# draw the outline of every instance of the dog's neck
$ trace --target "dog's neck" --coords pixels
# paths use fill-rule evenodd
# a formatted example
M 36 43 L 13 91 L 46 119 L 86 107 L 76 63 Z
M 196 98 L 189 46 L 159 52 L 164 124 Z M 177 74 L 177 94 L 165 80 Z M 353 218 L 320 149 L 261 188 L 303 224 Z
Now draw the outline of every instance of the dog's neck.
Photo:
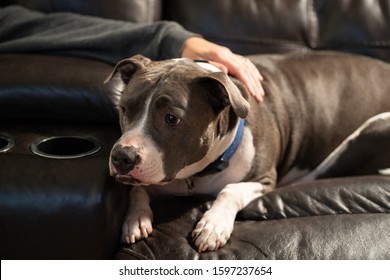
M 204 176 L 220 172 L 227 168 L 228 167 L 230 158 L 233 156 L 238 147 L 241 142 L 243 136 L 245 124 L 245 120 L 240 118 L 236 132 L 235 137 L 230 145 L 221 156 L 217 158 L 214 162 L 211 163 L 201 171 L 195 174 L 197 176 Z
M 195 163 L 189 165 L 185 167 L 176 174 L 176 179 L 185 179 L 195 175 L 196 176 L 204 176 L 213 173 L 222 171 L 227 165 L 229 160 L 236 150 L 241 141 L 244 129 L 245 121 L 239 118 L 234 128 L 225 135 L 225 136 L 218 140 L 216 140 L 210 148 L 205 157 L 204 157 L 199 161 Z

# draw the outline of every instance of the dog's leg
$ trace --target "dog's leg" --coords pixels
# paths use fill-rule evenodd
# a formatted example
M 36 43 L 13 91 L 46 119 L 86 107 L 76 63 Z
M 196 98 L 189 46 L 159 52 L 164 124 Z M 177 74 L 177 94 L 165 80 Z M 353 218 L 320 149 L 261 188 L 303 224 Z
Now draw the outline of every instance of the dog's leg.
M 252 182 L 241 182 L 243 183 L 228 184 L 218 195 L 210 210 L 206 211 L 202 218 L 198 223 L 192 234 L 195 244 L 201 252 L 208 250 L 211 251 L 216 250 L 220 247 L 224 246 L 229 238 L 233 230 L 235 220 L 237 213 L 250 203 L 254 199 L 263 195 L 272 189 L 260 183 Z
M 122 243 L 134 243 L 139 240 L 143 238 L 147 238 L 151 234 L 153 230 L 152 225 L 153 215 L 152 211 L 150 207 L 150 199 L 149 195 L 143 187 L 133 187 L 129 193 L 129 208 L 122 227 Z

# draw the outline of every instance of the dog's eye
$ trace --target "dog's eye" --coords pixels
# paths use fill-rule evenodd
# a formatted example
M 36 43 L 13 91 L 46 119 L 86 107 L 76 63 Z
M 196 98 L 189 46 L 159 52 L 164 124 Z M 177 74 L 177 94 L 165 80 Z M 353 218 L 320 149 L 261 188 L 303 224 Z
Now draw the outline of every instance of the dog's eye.
M 167 114 L 166 117 L 166 121 L 169 125 L 174 126 L 178 125 L 179 123 L 180 125 L 181 119 L 171 114 Z

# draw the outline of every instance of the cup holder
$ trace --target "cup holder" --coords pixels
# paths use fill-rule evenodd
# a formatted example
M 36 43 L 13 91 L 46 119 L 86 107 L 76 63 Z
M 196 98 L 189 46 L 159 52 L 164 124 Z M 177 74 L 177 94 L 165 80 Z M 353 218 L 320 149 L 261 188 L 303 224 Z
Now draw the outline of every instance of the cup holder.
M 101 148 L 101 147 L 96 140 L 88 137 L 74 136 L 56 136 L 42 139 L 33 143 L 31 147 L 31 151 L 35 154 L 42 157 L 54 159 L 73 159 L 85 157 L 97 153 Z
M 0 135 L 0 153 L 4 153 L 8 151 L 13 147 L 15 143 L 14 143 L 13 139 L 10 138 L 4 135 Z

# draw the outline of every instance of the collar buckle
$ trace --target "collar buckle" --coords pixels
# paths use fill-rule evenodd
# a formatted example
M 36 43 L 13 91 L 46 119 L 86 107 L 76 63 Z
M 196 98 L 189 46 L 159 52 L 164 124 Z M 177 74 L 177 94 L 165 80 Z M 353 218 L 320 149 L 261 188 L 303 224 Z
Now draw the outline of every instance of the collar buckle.
M 222 157 L 220 157 L 215 161 L 210 164 L 203 170 L 196 174 L 196 176 L 200 176 L 201 177 L 209 175 L 220 172 L 227 168 L 229 166 L 229 162 L 227 161 Z

